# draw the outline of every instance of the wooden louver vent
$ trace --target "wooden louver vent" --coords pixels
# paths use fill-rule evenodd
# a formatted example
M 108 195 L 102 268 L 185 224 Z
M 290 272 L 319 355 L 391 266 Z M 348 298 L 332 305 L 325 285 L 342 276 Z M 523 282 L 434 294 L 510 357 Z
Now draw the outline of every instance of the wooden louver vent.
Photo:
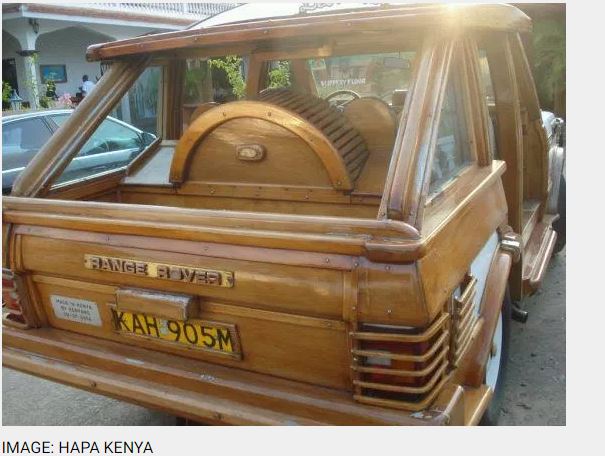
M 452 330 L 451 347 L 451 362 L 453 367 L 457 367 L 465 352 L 468 348 L 472 339 L 473 329 L 478 319 L 477 313 L 475 311 L 474 299 L 476 295 L 477 278 L 468 275 L 463 283 L 463 288 L 459 297 L 453 298 L 453 306 L 451 310 L 452 318 L 451 326 Z
M 449 363 L 448 355 L 450 347 L 449 326 L 450 315 L 444 311 L 426 330 L 420 331 L 389 326 L 373 325 L 363 325 L 360 331 L 351 333 L 353 361 L 352 366 L 353 374 L 354 398 L 359 402 L 380 406 L 416 411 L 425 409 L 435 398 L 438 392 L 447 379 L 447 371 Z
M 269 89 L 264 91 L 258 96 L 258 100 L 279 106 L 294 112 L 320 130 L 329 140 L 341 156 L 351 179 L 356 180 L 359 176 L 368 157 L 369 153 L 364 139 L 344 114 L 324 100 L 308 94 L 298 93 L 288 89 Z

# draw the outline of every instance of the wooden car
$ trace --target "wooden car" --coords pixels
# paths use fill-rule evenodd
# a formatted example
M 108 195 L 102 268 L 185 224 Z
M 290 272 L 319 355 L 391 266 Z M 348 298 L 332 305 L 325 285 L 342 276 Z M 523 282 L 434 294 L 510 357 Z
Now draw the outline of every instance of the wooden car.
M 111 68 L 27 167 L 3 202 L 4 366 L 171 413 L 189 420 L 218 424 L 451 425 L 495 423 L 502 389 L 512 311 L 521 316 L 520 301 L 539 287 L 556 244 L 560 186 L 564 152 L 556 141 L 548 142 L 522 38 L 532 28 L 529 18 L 511 5 L 369 6 L 359 10 L 336 9 L 207 26 L 91 46 L 86 56 Z M 156 140 L 127 165 L 70 181 L 60 178 L 105 116 L 134 111 L 139 105 Z

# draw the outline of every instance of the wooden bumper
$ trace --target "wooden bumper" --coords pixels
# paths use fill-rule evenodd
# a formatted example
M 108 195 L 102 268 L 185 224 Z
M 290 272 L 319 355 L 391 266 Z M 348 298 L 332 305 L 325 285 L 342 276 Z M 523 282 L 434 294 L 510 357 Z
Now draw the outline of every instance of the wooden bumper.
M 11 368 L 83 389 L 210 424 L 257 425 L 420 425 L 473 424 L 482 413 L 485 395 L 481 389 L 466 390 L 459 386 L 450 386 L 444 389 L 431 408 L 422 414 L 385 409 L 355 403 L 349 392 L 314 386 L 159 353 L 48 328 L 21 330 L 3 326 L 3 365 Z

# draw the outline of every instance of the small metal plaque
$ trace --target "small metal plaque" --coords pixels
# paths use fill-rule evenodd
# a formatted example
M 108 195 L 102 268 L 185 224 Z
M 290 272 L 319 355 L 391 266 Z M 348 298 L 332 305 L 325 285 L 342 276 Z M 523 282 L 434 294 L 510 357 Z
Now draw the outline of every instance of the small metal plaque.
M 213 270 L 187 266 L 141 261 L 129 259 L 92 255 L 86 254 L 84 257 L 84 264 L 86 268 L 96 270 L 128 274 L 194 284 L 227 287 L 233 287 L 234 283 L 234 276 L 233 272 Z
M 265 150 L 263 146 L 259 144 L 249 144 L 245 145 L 240 145 L 236 147 L 236 155 L 239 160 L 248 161 L 259 161 L 263 159 L 265 155 Z
M 87 300 L 61 296 L 55 295 L 51 295 L 50 298 L 54 313 L 57 318 L 95 326 L 102 326 L 102 322 L 97 305 L 95 302 Z

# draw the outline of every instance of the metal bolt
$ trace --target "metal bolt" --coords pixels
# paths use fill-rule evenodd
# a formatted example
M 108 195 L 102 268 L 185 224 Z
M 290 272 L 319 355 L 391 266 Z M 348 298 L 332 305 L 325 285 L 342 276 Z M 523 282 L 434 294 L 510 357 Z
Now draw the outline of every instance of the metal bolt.
M 390 309 L 388 309 L 387 312 L 388 315 L 391 315 L 392 314 L 392 310 Z
M 325 262 L 328 263 L 330 263 L 330 259 L 329 258 L 325 258 Z

